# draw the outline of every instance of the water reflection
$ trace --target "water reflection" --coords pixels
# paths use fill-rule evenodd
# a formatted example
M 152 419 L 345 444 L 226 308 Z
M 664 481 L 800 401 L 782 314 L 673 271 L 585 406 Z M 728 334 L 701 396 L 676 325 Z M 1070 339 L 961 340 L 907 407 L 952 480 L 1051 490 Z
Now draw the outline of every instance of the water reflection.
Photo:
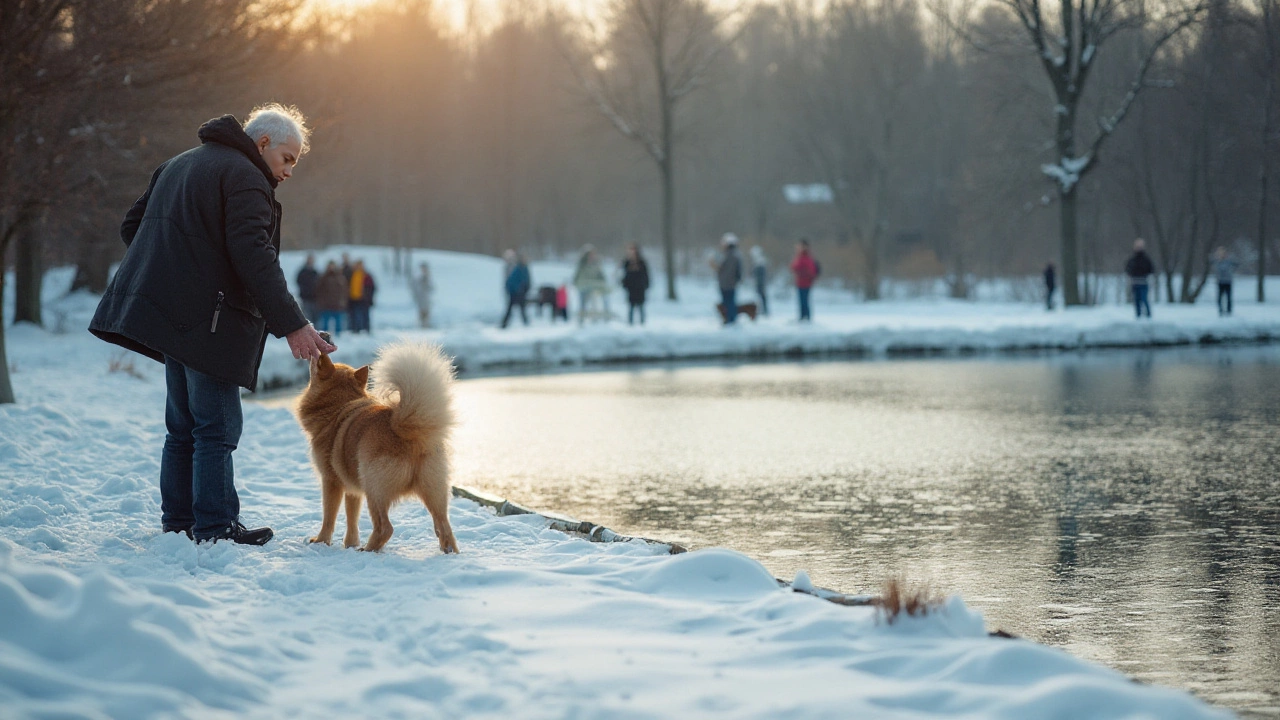
M 605 523 L 622 532 L 739 549 L 786 578 L 803 568 L 820 584 L 848 591 L 874 590 L 888 574 L 903 570 L 982 607 L 990 624 L 1116 667 L 1139 679 L 1183 687 L 1249 716 L 1280 713 L 1280 434 L 1280 351 L 1272 347 L 1228 350 L 1145 351 L 1011 359 L 837 363 L 672 369 L 468 381 L 459 387 L 463 425 L 457 435 L 457 480 L 530 504 Z

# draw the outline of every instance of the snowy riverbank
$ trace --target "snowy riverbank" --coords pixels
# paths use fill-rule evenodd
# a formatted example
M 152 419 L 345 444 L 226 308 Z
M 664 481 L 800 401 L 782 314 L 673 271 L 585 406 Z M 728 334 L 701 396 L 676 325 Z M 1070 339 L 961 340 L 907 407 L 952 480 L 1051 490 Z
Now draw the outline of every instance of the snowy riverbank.
M 679 302 L 661 300 L 664 281 L 655 276 L 646 325 L 627 326 L 625 298 L 619 288 L 610 299 L 610 309 L 621 319 L 602 323 L 553 323 L 531 307 L 529 327 L 516 320 L 505 330 L 497 327 L 506 303 L 500 289 L 502 261 L 486 256 L 440 251 L 417 251 L 410 262 L 429 261 L 435 281 L 433 330 L 417 329 L 417 314 L 405 279 L 391 274 L 391 253 L 387 248 L 341 247 L 320 253 L 321 264 L 345 251 L 366 261 L 380 281 L 371 335 L 339 335 L 340 358 L 351 365 L 368 363 L 380 345 L 403 336 L 421 337 L 444 345 L 464 375 L 495 371 L 532 371 L 597 364 L 725 359 L 758 360 L 807 357 L 868 357 L 963 354 L 993 352 L 1270 342 L 1280 341 L 1280 302 L 1262 306 L 1252 301 L 1253 279 L 1239 278 L 1234 316 L 1219 318 L 1211 288 L 1193 305 L 1155 303 L 1152 320 L 1135 320 L 1131 307 L 1116 303 L 1048 312 L 1039 303 L 1008 300 L 1017 293 L 1012 283 L 989 283 L 979 288 L 979 301 L 922 298 L 860 302 L 852 293 L 820 284 L 814 295 L 814 323 L 796 323 L 794 291 L 777 282 L 771 291 L 773 315 L 722 329 L 712 306 L 718 297 L 709 278 L 679 278 Z M 81 332 L 90 318 L 97 299 L 87 294 L 66 295 L 71 269 L 50 271 L 45 284 L 47 327 L 68 332 Z M 284 342 L 267 343 L 259 387 L 268 388 L 305 383 L 306 365 L 293 360 Z M 534 285 L 567 283 L 573 274 L 572 262 L 538 262 L 531 264 Z M 305 252 L 286 252 L 281 260 L 291 281 L 304 261 Z M 1270 297 L 1280 298 L 1280 278 L 1269 279 Z M 741 301 L 754 300 L 754 292 L 740 291 Z M 11 313 L 11 293 L 4 307 Z M 904 287 L 890 286 L 899 296 Z
M 160 366 L 142 360 L 131 373 L 107 371 L 112 349 L 82 332 L 59 334 L 22 326 L 10 329 L 8 345 L 20 402 L 0 407 L 0 705 L 6 718 L 262 718 L 295 717 L 750 718 L 1228 718 L 1183 692 L 1135 684 L 1121 674 L 1030 642 L 989 637 L 981 616 L 956 597 L 933 616 L 885 624 L 871 608 L 848 608 L 782 589 L 759 563 L 731 550 L 706 549 L 673 556 L 644 543 L 594 543 L 550 529 L 536 515 L 501 517 L 471 501 L 455 500 L 450 511 L 463 554 L 439 555 L 425 510 L 406 503 L 392 515 L 398 531 L 385 553 L 373 555 L 304 543 L 319 524 L 319 492 L 296 421 L 285 407 L 247 402 L 245 433 L 235 459 L 246 521 L 273 524 L 278 538 L 264 548 L 193 545 L 182 536 L 159 534 L 158 451 L 162 441 L 164 386 Z
M 778 281 L 771 287 L 771 316 L 748 322 L 744 316 L 737 327 L 721 328 L 713 307 L 719 297 L 709 278 L 679 278 L 679 302 L 662 300 L 665 281 L 655 276 L 645 326 L 627 326 L 625 297 L 618 289 L 609 300 L 617 321 L 595 324 L 555 323 L 532 314 L 528 328 L 515 320 L 506 330 L 497 327 L 506 302 L 500 291 L 501 262 L 491 257 L 434 251 L 414 254 L 430 263 L 436 282 L 434 319 L 439 329 L 420 332 L 406 284 L 385 270 L 375 315 L 373 336 L 343 336 L 339 345 L 350 363 L 367 363 L 377 346 L 397 336 L 421 334 L 446 346 L 464 373 L 500 370 L 534 370 L 592 364 L 719 359 L 768 359 L 825 356 L 866 357 L 904 355 L 1182 345 L 1280 341 L 1280 308 L 1241 300 L 1232 318 L 1219 318 L 1209 290 L 1195 306 L 1156 304 L 1153 321 L 1136 321 L 1130 307 L 1116 304 L 1049 312 L 1037 303 L 1009 301 L 1014 289 L 993 284 L 979 289 L 982 302 L 924 298 L 861 302 L 852 293 L 821 283 L 814 293 L 814 323 L 797 323 L 794 291 Z M 264 360 L 263 385 L 285 385 L 305 380 L 285 348 L 275 346 Z M 538 262 L 530 265 L 535 285 L 567 283 L 573 273 L 572 263 Z M 321 255 L 322 262 L 344 250 L 367 260 L 371 267 L 391 268 L 390 253 L 383 248 L 336 248 Z M 285 253 L 285 267 L 300 267 L 305 254 Z M 1251 295 L 1251 285 L 1242 277 L 1238 296 Z M 756 300 L 744 284 L 739 301 Z M 1273 294 L 1280 296 L 1280 282 L 1272 281 Z

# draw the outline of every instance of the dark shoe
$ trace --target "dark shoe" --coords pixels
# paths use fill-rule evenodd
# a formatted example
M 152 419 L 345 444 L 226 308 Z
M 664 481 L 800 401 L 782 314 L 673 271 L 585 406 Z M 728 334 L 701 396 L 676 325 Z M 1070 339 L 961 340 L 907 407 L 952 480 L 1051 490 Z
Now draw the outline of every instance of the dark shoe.
M 190 539 L 194 539 L 192 529 L 190 526 L 180 527 L 182 526 L 163 526 L 163 533 L 183 533 Z
M 260 546 L 264 545 L 272 539 L 274 534 L 271 528 L 267 527 L 251 529 L 246 528 L 243 524 L 238 521 L 221 533 L 210 537 L 197 540 L 198 545 L 208 542 L 213 543 L 223 540 L 230 540 L 237 544 Z

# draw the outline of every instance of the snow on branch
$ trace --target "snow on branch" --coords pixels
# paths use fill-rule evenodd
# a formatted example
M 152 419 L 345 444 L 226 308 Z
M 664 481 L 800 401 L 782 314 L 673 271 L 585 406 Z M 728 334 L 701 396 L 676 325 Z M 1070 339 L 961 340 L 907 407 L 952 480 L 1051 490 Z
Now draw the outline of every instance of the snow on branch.
M 1090 152 L 1082 156 L 1063 158 L 1056 164 L 1042 164 L 1041 172 L 1058 183 L 1063 194 L 1070 193 L 1081 177 L 1091 164 L 1094 157 Z
M 1112 115 L 1098 118 L 1099 133 L 1094 139 L 1086 156 L 1096 156 L 1102 145 L 1129 112 L 1139 93 L 1147 85 L 1146 77 L 1157 55 L 1166 43 L 1182 31 L 1199 21 L 1208 8 L 1207 0 L 1184 10 L 1149 46 L 1141 62 L 1129 89 Z

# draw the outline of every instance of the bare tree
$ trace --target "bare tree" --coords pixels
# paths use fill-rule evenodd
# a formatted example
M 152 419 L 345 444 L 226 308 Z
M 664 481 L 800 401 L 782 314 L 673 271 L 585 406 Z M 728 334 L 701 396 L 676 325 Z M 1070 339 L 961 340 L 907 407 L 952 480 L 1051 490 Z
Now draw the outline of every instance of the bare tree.
M 1202 2 L 1190 5 L 1173 5 L 1155 15 L 1144 0 L 1056 0 L 1056 7 L 1042 5 L 1041 0 L 991 0 L 1016 17 L 1021 28 L 1019 45 L 1035 54 L 1052 88 L 1055 103 L 1052 109 L 1056 127 L 1053 142 L 1055 162 L 1042 164 L 1041 171 L 1055 182 L 1060 210 L 1061 280 L 1066 305 L 1081 305 L 1078 281 L 1078 186 L 1081 179 L 1096 167 L 1102 147 L 1129 112 L 1138 95 L 1148 85 L 1148 75 L 1158 54 L 1169 40 L 1200 19 L 1208 5 Z M 1078 143 L 1077 124 L 1081 102 L 1103 46 L 1124 33 L 1136 34 L 1143 45 L 1126 90 L 1112 111 L 1097 118 L 1097 128 L 1088 142 Z M 1000 39 L 975 39 L 980 46 L 999 45 Z
M 714 11 L 705 0 L 614 0 L 608 10 L 609 30 L 600 38 L 586 38 L 582 52 L 568 54 L 581 86 L 595 106 L 620 134 L 639 145 L 657 166 L 662 186 L 662 236 L 668 300 L 677 300 L 673 218 L 675 202 L 675 151 L 679 132 L 677 115 L 683 103 L 703 85 L 713 61 L 735 38 L 723 31 L 732 14 Z
M 7 140 L 0 144 L 0 259 L 15 238 L 22 247 L 16 269 L 21 297 L 19 319 L 40 321 L 41 250 L 34 234 L 46 208 L 89 185 L 94 169 L 70 161 L 69 152 L 95 140 L 114 123 L 108 114 L 129 107 L 129 91 L 164 87 L 195 78 L 207 78 L 238 63 L 265 59 L 261 50 L 290 31 L 298 0 L 236 1 L 199 0 L 0 0 L 0 136 Z M 0 325 L 0 403 L 14 401 Z M 136 108 L 122 117 L 136 119 L 140 113 Z M 3 298 L 3 277 L 0 273 L 0 294 Z
M 1267 220 L 1271 155 L 1270 149 L 1280 142 L 1276 135 L 1274 110 L 1277 100 L 1277 77 L 1280 73 L 1280 0 L 1255 0 L 1258 12 L 1256 20 L 1262 47 L 1260 62 L 1264 88 L 1260 102 L 1261 121 L 1260 125 L 1261 151 L 1258 155 L 1259 206 L 1257 229 L 1257 299 L 1259 303 L 1265 302 L 1265 280 L 1267 264 Z
M 794 41 L 799 57 L 794 85 L 800 96 L 802 146 L 812 165 L 831 188 L 848 238 L 853 240 L 863 293 L 869 299 L 879 299 L 887 242 L 906 215 L 906 209 L 928 195 L 929 172 L 921 172 L 921 155 L 931 143 L 932 128 L 924 110 L 929 66 L 918 6 L 911 0 L 888 0 L 878 3 L 854 1 L 833 2 L 823 17 L 793 18 Z

